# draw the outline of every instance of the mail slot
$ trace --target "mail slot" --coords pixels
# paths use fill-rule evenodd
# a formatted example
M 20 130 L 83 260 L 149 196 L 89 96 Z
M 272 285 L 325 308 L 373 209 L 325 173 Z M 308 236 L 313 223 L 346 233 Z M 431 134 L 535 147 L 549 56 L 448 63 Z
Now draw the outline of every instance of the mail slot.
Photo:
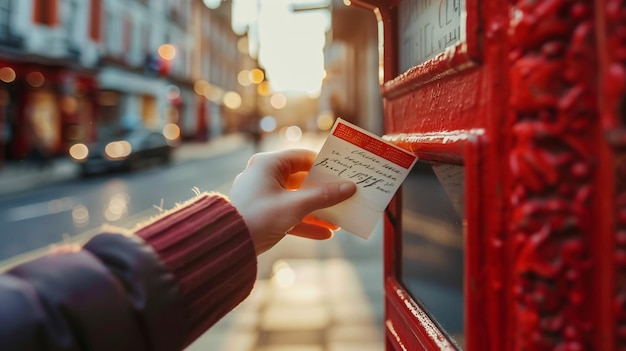
M 351 0 L 352 5 L 370 9 L 379 23 L 380 87 L 383 100 L 384 138 L 417 155 L 420 160 L 386 209 L 384 250 L 385 330 L 387 351 L 414 350 L 626 350 L 626 2 L 614 0 L 581 1 L 375 0 Z

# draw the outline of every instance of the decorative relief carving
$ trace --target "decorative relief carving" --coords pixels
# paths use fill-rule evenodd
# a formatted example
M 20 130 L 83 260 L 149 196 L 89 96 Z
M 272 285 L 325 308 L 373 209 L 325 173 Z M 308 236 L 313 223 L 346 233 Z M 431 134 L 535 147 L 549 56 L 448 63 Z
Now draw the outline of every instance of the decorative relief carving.
M 591 350 L 593 329 L 590 296 L 592 219 L 588 209 L 591 203 L 596 162 L 592 129 L 597 126 L 596 76 L 593 1 L 558 0 L 538 1 L 519 0 L 512 3 L 510 35 L 512 48 L 510 57 L 511 107 L 510 124 L 512 131 L 509 154 L 510 189 L 509 242 L 513 243 L 511 248 L 513 273 L 510 279 L 513 299 L 511 329 L 514 337 L 511 342 L 514 350 Z

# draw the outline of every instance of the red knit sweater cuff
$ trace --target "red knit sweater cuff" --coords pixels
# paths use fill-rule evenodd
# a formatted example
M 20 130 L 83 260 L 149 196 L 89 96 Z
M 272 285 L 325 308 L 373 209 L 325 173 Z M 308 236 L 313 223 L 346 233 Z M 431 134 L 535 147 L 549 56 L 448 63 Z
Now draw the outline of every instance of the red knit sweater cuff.
M 186 305 L 189 322 L 186 343 L 188 344 L 200 335 L 248 296 L 254 284 L 257 271 L 257 264 L 253 241 L 241 216 L 225 197 L 218 194 L 203 194 L 161 215 L 139 229 L 135 233 L 154 249 L 177 281 L 183 301 Z

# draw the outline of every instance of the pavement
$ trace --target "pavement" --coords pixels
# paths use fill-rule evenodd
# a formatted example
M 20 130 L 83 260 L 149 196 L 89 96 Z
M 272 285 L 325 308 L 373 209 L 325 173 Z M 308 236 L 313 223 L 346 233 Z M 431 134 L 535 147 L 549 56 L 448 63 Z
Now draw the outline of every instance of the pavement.
M 382 265 L 382 230 L 380 224 L 368 241 L 341 231 L 337 232 L 332 240 L 317 242 L 294 237 L 287 237 L 271 250 L 259 257 L 259 267 L 270 267 L 261 271 L 250 296 L 236 308 L 185 350 L 190 351 L 381 351 L 385 349 L 384 344 Z M 19 162 L 6 162 L 0 170 L 0 197 L 7 197 L 33 189 L 51 186 L 59 182 L 71 181 L 79 176 L 77 165 L 68 158 L 58 158 L 47 168 L 40 171 L 27 164 Z M 177 148 L 173 162 L 183 162 L 210 158 L 228 153 L 250 145 L 243 134 L 230 134 L 202 143 L 186 143 Z M 306 136 L 297 144 L 285 142 L 277 137 L 266 138 L 258 149 L 262 151 L 287 148 L 295 146 L 318 150 L 323 142 L 323 136 Z
M 384 351 L 382 277 L 382 263 L 377 259 L 350 260 L 343 258 L 317 258 L 305 259 L 293 258 L 274 261 L 272 278 L 257 280 L 250 296 L 235 309 L 185 350 L 188 351 Z

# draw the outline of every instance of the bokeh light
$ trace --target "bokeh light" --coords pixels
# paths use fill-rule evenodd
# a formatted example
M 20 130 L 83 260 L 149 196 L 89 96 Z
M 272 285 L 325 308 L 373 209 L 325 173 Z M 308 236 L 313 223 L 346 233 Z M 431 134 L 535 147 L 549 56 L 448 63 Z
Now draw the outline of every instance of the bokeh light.
M 332 112 L 328 111 L 326 111 L 318 116 L 317 123 L 317 127 L 322 131 L 327 131 L 331 129 L 335 121 L 335 119 Z
M 272 93 L 271 92 L 270 86 L 268 81 L 262 81 L 257 87 L 257 94 L 261 96 L 268 96 Z
M 0 80 L 6 83 L 10 83 L 16 80 L 16 74 L 15 72 L 12 68 L 8 67 L 4 67 L 0 69 Z
M 246 87 L 252 84 L 251 80 L 250 79 L 250 71 L 244 69 L 238 73 L 237 79 L 239 84 Z
M 300 141 L 303 135 L 303 133 L 300 127 L 296 126 L 290 126 L 285 129 L 285 133 L 284 135 L 287 141 L 294 142 Z
M 75 144 L 70 147 L 68 152 L 71 158 L 77 161 L 81 161 L 85 160 L 88 156 L 89 154 L 89 150 L 88 148 L 85 144 L 81 143 L 77 143 L 79 144 Z
M 259 122 L 260 129 L 266 132 L 272 132 L 276 129 L 277 125 L 277 122 L 275 117 L 271 116 L 264 116 Z
M 272 275 L 271 282 L 275 285 L 280 288 L 287 288 L 293 285 L 296 280 L 296 276 L 295 272 L 288 263 L 284 260 L 279 260 L 275 262 L 272 268 Z
M 164 126 L 162 132 L 165 138 L 169 141 L 175 141 L 179 140 L 181 133 L 180 127 L 177 125 L 173 123 L 169 123 Z
M 287 103 L 287 99 L 285 95 L 281 93 L 275 93 L 270 99 L 270 103 L 273 108 L 277 109 L 281 109 L 285 107 Z
M 132 148 L 131 144 L 128 141 L 122 140 L 120 141 L 116 141 L 108 143 L 105 147 L 105 154 L 108 158 L 112 160 L 121 159 L 125 158 L 131 154 Z
M 210 84 L 206 81 L 204 80 L 199 80 L 194 83 L 194 92 L 199 95 L 204 95 L 205 91 L 205 90 L 209 85 Z
M 249 76 L 250 81 L 254 84 L 259 84 L 264 81 L 265 76 L 262 70 L 255 68 L 250 71 Z
M 170 61 L 174 59 L 176 55 L 176 49 L 174 45 L 170 44 L 162 44 L 158 49 L 158 53 L 159 55 L 163 60 Z
M 27 83 L 33 87 L 38 88 L 44 85 L 45 81 L 45 77 L 44 76 L 41 72 L 35 71 L 36 72 L 31 72 L 27 74 L 26 79 Z
M 204 94 L 203 94 L 206 98 L 207 99 L 215 103 L 221 104 L 224 94 L 223 90 L 218 87 L 215 86 L 210 84 L 207 84 L 204 90 Z
M 85 227 L 89 222 L 89 212 L 86 206 L 82 205 L 76 205 L 72 210 L 72 219 L 75 226 L 75 227 L 80 228 Z
M 242 98 L 241 97 L 238 93 L 232 91 L 228 92 L 224 95 L 224 101 L 223 101 L 225 106 L 231 109 L 237 109 L 241 106 L 242 102 Z
M 112 196 L 104 213 L 105 218 L 109 221 L 113 222 L 118 221 L 123 218 L 127 214 L 128 210 L 128 204 L 130 200 L 128 193 L 123 192 L 121 193 L 117 193 Z

